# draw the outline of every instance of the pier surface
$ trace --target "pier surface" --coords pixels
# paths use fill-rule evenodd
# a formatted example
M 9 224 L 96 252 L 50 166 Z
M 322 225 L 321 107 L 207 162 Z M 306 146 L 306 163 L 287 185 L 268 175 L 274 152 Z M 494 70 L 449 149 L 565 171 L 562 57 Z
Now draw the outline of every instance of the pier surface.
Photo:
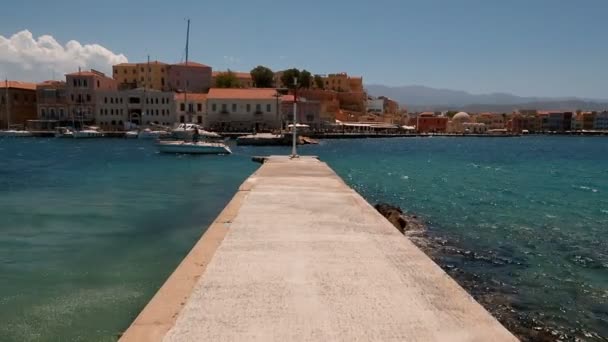
M 285 157 L 270 157 L 241 187 L 233 199 L 122 337 L 121 341 L 452 341 L 517 341 L 515 337 L 509 332 L 428 257 L 397 230 L 356 192 L 349 187 L 324 163 L 314 158 L 289 159 Z

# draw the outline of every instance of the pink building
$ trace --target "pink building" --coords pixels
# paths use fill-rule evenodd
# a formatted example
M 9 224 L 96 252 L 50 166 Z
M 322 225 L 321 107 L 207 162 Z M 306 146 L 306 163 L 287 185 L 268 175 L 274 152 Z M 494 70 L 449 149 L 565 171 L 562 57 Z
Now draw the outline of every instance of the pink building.
M 313 128 L 320 128 L 321 124 L 321 101 L 311 101 L 301 97 L 298 97 L 297 110 L 297 124 L 305 124 Z M 285 95 L 281 97 L 281 109 L 284 125 L 291 124 L 293 120 L 293 107 L 294 95 Z
M 97 108 L 96 92 L 100 91 L 117 90 L 117 81 L 107 76 L 104 73 L 94 70 L 89 71 L 80 71 L 66 75 L 66 91 L 65 93 L 68 106 L 68 115 L 78 122 L 82 121 L 85 124 L 93 124 Z
M 185 91 L 197 93 L 206 93 L 212 85 L 212 68 L 206 65 L 194 62 L 172 64 L 168 69 L 169 88 L 174 91 L 182 92 Z

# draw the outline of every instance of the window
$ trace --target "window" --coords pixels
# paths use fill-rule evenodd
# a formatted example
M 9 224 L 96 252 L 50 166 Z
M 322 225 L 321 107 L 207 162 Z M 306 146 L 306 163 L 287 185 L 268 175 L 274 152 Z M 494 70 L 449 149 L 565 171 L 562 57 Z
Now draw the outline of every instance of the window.
M 98 89 L 100 86 L 100 82 L 101 81 L 97 80 L 97 85 Z
M 122 105 L 123 101 L 123 98 L 120 98 L 120 102 Z
M 217 107 L 216 104 L 212 104 L 212 111 L 215 112 L 217 111 Z
M 71 94 L 71 100 L 73 103 L 74 99 L 74 94 Z
M 261 104 L 256 104 L 256 112 L 261 112 Z
M 222 111 L 227 111 L 227 104 L 222 104 L 222 105 L 221 108 L 222 106 Z
M 185 111 L 185 105 L 186 104 L 182 103 L 180 105 L 180 111 Z
M 73 87 L 77 87 L 77 83 L 76 79 L 73 79 Z
M 114 116 L 114 111 L 112 108 L 110 112 L 112 116 L 113 114 Z
M 271 111 L 271 104 L 267 104 L 266 107 L 266 111 L 269 112 Z
M 59 110 L 60 117 L 62 117 L 63 119 L 64 115 L 64 109 L 62 108 L 60 109 Z
M 251 106 L 252 105 L 248 104 L 246 106 L 246 111 L 249 113 L 251 110 Z
M 188 112 L 190 113 L 194 112 L 194 106 L 191 102 L 189 105 L 188 103 Z
M 112 98 L 110 98 L 110 103 L 114 103 L 114 99 Z
M 44 118 L 46 117 L 46 112 L 45 108 L 42 108 L 41 111 L 41 117 Z
M 197 111 L 200 112 L 202 111 L 202 105 L 203 104 L 199 103 L 197 105 Z
M 104 97 L 104 103 L 108 104 L 107 103 L 108 101 L 107 97 Z
M 159 110 L 157 109 L 156 108 L 155 113 L 158 117 L 159 113 Z
M 202 124 L 202 116 L 198 115 L 200 116 L 197 116 L 197 122 L 198 124 Z
M 83 87 L 88 87 L 87 81 L 85 78 L 83 81 Z
M 144 81 L 144 77 L 142 75 L 141 80 L 142 83 Z
M 17 101 L 15 102 L 19 101 L 19 97 L 18 94 L 14 94 L 14 101 Z
M 158 98 L 155 99 L 155 104 L 158 104 Z
M 161 78 L 161 85 L 164 86 L 165 84 L 165 79 L 163 78 Z
M 89 94 L 86 95 L 87 99 L 87 102 L 91 102 L 91 95 Z
M 237 105 L 236 104 L 232 104 L 232 112 L 236 112 L 237 110 Z
M 142 66 L 141 69 L 140 69 L 142 73 L 144 72 L 144 68 Z

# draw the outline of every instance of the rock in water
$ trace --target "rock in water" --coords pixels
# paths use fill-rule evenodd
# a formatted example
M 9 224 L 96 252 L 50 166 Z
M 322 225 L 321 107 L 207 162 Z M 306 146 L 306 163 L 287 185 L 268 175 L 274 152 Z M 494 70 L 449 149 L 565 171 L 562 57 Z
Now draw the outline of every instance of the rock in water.
M 408 234 L 414 232 L 421 232 L 425 230 L 424 224 L 418 221 L 416 217 L 404 214 L 401 208 L 385 203 L 378 203 L 373 207 L 379 212 L 390 222 L 403 234 Z

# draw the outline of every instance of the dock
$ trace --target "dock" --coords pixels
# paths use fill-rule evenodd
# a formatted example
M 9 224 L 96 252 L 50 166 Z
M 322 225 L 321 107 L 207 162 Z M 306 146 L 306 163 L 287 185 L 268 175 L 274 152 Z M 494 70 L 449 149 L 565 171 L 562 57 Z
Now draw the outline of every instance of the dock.
M 121 342 L 142 341 L 444 341 L 518 341 L 515 337 L 508 331 L 435 263 L 396 229 L 326 164 L 314 157 L 287 158 L 279 155 L 260 159 L 264 164 L 243 183 L 233 198 L 178 267 L 121 337 Z

